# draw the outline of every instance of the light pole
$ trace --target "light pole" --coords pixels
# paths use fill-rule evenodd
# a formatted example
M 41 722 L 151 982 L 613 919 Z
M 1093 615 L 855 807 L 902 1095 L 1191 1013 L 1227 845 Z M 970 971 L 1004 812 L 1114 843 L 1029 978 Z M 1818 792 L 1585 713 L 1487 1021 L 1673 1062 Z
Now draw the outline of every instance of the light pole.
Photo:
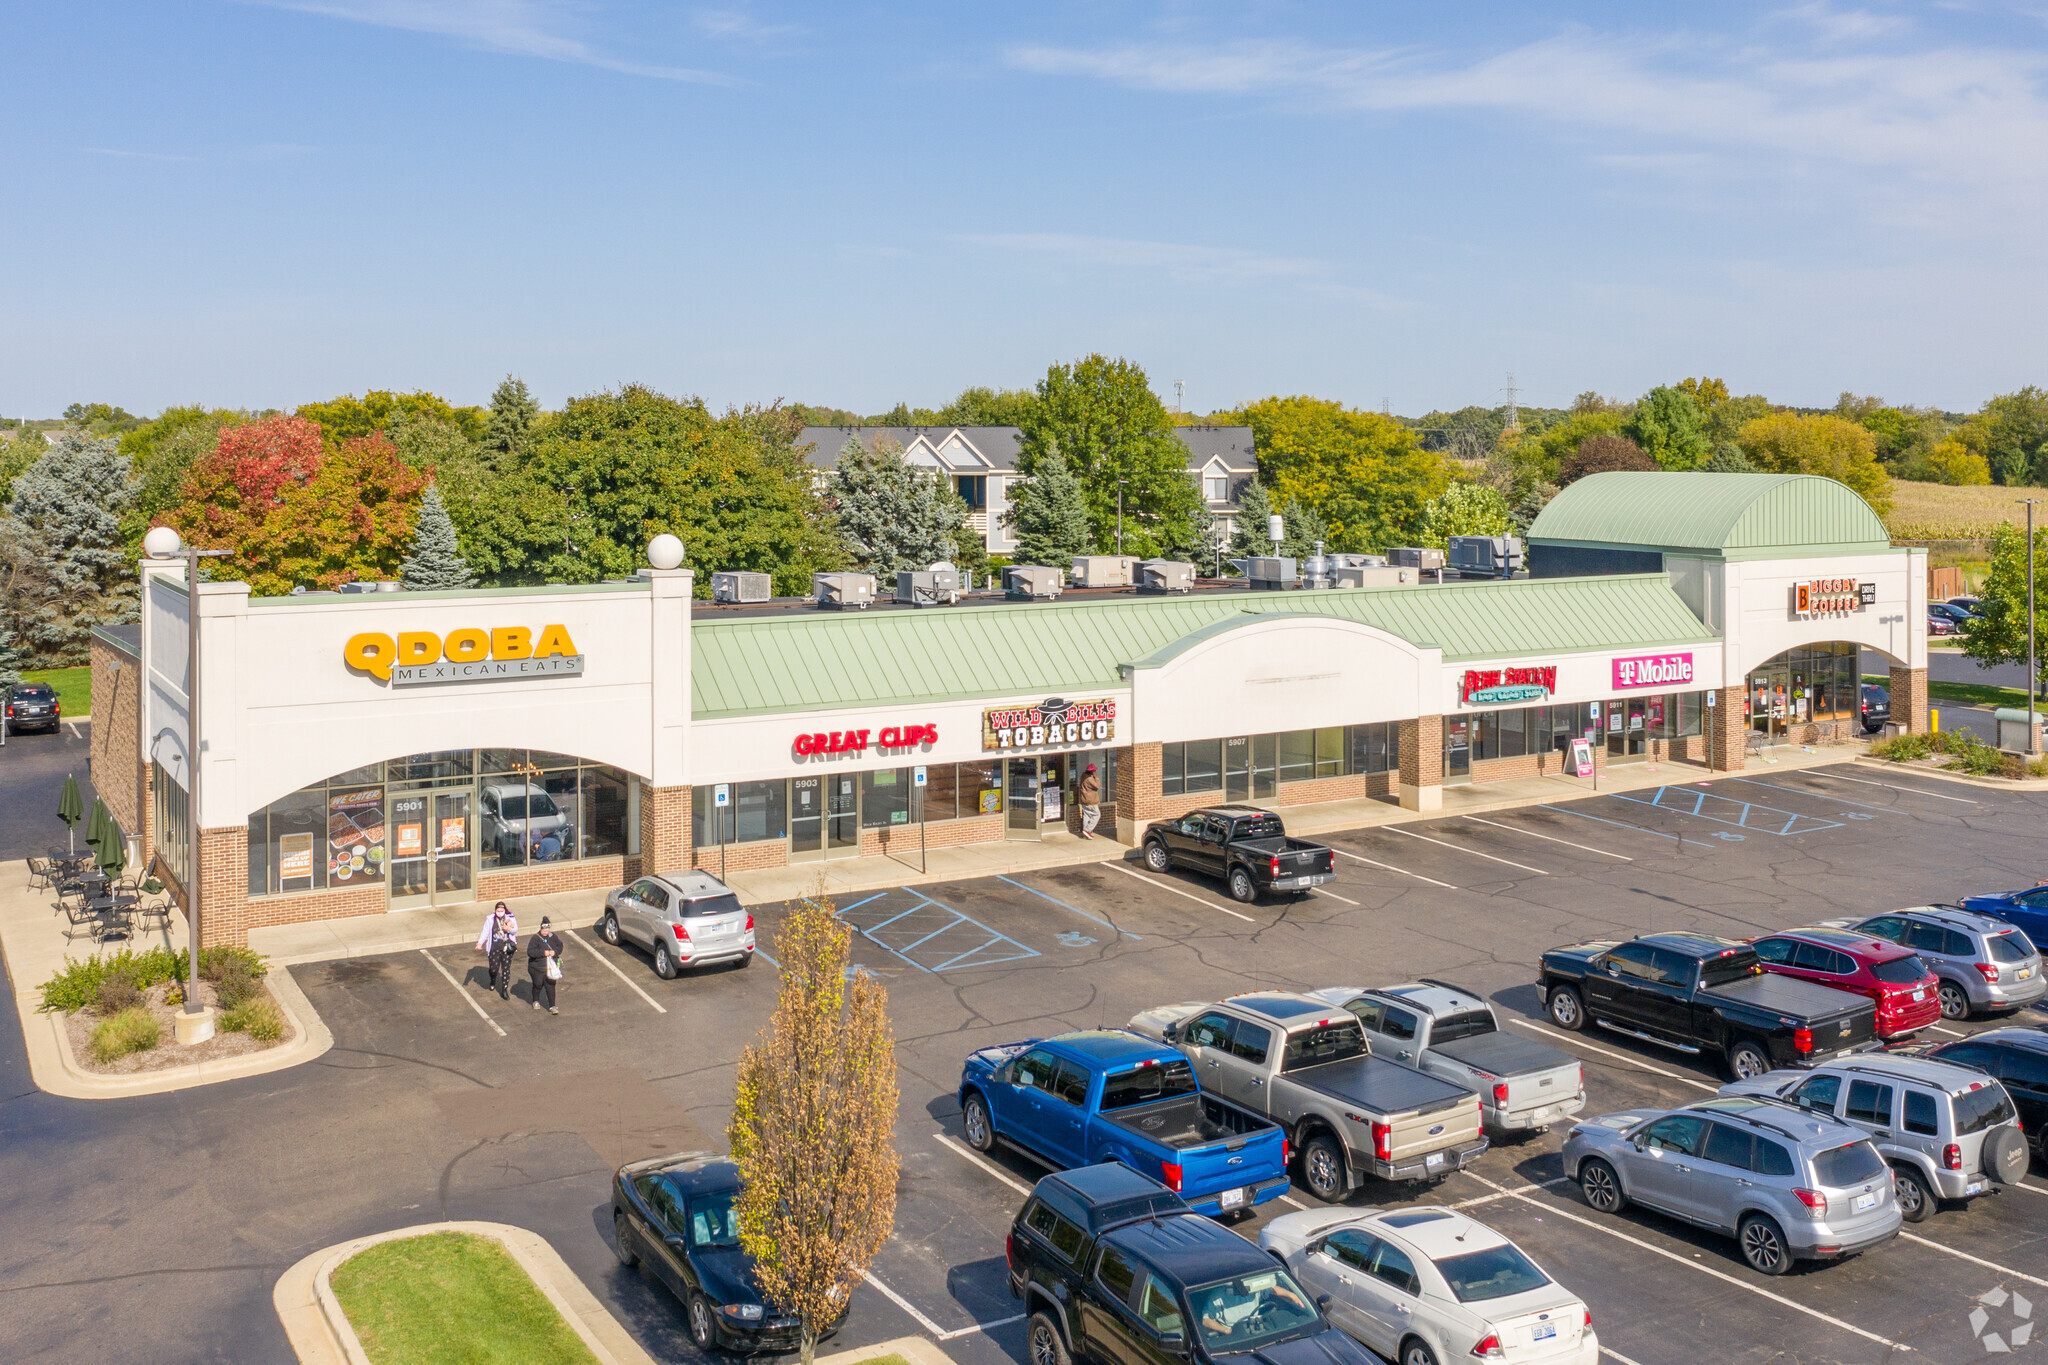
M 1116 532 L 1117 552 L 1120 557 L 1123 553 L 1123 498 L 1125 478 L 1120 474 L 1117 480 L 1117 519 Z
M 2027 751 L 2033 753 L 2038 752 L 2035 737 L 2035 708 L 2038 695 L 2035 582 L 2034 509 L 2041 499 L 2020 499 L 2027 507 L 2027 528 L 2026 543 L 2028 610 L 2027 619 L 2029 662 L 2029 702 L 2026 715 Z
M 188 765 L 188 865 L 186 882 L 188 930 L 188 971 L 183 1010 L 188 1016 L 203 1013 L 198 993 L 201 934 L 201 773 L 200 748 L 201 644 L 199 599 L 199 561 L 205 559 L 229 557 L 231 550 L 204 550 L 188 545 L 184 547 L 188 596 Z

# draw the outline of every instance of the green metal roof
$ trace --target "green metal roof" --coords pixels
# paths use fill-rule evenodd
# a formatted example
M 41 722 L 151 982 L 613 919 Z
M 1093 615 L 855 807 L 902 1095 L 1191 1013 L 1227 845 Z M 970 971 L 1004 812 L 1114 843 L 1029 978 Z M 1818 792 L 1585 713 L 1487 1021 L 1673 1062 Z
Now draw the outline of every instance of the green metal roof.
M 1564 489 L 1540 514 L 1528 533 L 1531 544 L 1645 549 L 1732 559 L 1814 556 L 1884 551 L 1892 544 L 1878 516 L 1858 494 L 1836 480 L 1810 475 L 1616 471 L 1587 476 Z
M 1369 624 L 1417 645 L 1441 647 L 1446 661 L 1497 659 L 1603 649 L 1711 643 L 1715 639 L 1659 574 L 1285 593 L 1200 593 L 1184 597 L 1123 597 L 1070 602 L 1002 604 L 869 613 L 823 611 L 695 620 L 692 632 L 692 712 L 698 719 L 903 703 L 1100 690 L 1122 685 L 1121 666 L 1157 667 L 1194 637 L 1291 613 Z

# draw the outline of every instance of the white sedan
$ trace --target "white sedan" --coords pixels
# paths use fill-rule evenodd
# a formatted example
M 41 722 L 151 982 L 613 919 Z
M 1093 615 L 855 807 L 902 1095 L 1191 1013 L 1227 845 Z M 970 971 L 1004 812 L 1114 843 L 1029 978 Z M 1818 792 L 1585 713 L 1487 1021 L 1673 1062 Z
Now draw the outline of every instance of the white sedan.
M 1440 1207 L 1422 1206 L 1367 1214 L 1341 1209 L 1314 1210 L 1280 1216 L 1260 1232 L 1259 1245 L 1280 1258 L 1339 1328 L 1399 1365 L 1448 1365 L 1473 1359 L 1510 1365 L 1598 1365 L 1599 1344 L 1585 1303 L 1553 1280 L 1508 1239 L 1460 1213 Z

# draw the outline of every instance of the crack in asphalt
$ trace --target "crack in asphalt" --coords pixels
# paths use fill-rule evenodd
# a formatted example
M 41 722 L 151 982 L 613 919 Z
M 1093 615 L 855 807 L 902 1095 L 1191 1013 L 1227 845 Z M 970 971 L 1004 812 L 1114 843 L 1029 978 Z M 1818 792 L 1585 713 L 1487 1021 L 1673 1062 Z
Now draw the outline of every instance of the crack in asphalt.
M 12 1294 L 34 1290 L 91 1286 L 165 1276 L 202 1275 L 262 1272 L 274 1273 L 288 1267 L 287 1261 L 255 1264 L 202 1267 L 167 1267 L 71 1280 L 40 1282 L 10 1286 L 0 1286 L 0 1294 Z

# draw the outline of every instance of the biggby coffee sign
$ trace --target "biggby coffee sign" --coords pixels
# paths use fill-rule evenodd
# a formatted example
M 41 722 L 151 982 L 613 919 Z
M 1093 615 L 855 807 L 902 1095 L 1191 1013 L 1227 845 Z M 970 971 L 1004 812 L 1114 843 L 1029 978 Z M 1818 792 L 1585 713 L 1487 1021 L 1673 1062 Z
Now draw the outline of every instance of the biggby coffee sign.
M 347 665 L 396 686 L 581 675 L 585 662 L 563 624 L 542 626 L 537 639 L 528 627 L 460 628 L 443 635 L 428 631 L 401 631 L 395 637 L 378 631 L 352 635 L 343 649 Z

